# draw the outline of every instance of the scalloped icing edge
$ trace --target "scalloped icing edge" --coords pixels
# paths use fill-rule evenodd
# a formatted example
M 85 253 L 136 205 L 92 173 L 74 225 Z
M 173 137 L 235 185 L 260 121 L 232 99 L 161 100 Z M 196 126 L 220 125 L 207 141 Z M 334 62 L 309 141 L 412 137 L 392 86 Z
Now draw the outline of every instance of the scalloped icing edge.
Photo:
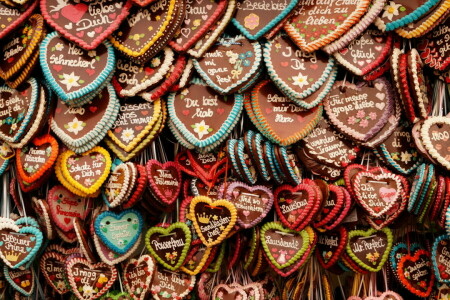
M 151 192 L 155 194 L 160 201 L 167 205 L 171 205 L 175 203 L 181 191 L 182 174 L 178 163 L 172 161 L 168 161 L 164 163 L 161 163 L 154 159 L 150 159 L 152 160 L 148 160 L 145 167 L 147 172 L 149 185 Z M 177 179 L 179 184 L 178 185 L 176 193 L 172 197 L 172 199 L 167 199 L 166 195 L 163 195 L 157 185 L 151 177 L 150 172 L 152 165 L 157 165 L 161 169 L 165 169 L 168 167 L 172 167 L 176 169 L 177 173 L 175 179 Z
M 377 17 L 381 12 L 384 7 L 387 0 L 373 0 L 372 5 L 366 13 L 360 20 L 358 23 L 353 26 L 350 30 L 345 33 L 338 39 L 329 44 L 322 48 L 326 53 L 330 55 L 335 52 L 347 46 L 352 40 L 356 38 L 372 24 Z
M 237 154 L 239 160 L 239 164 L 240 164 L 244 172 L 245 177 L 244 177 L 250 184 L 254 185 L 258 179 L 256 171 L 254 177 L 252 177 L 252 174 L 250 170 L 249 165 L 246 164 L 244 156 L 244 141 L 240 139 L 237 142 L 238 145 Z M 250 165 L 251 167 L 251 162 Z
M 318 261 L 321 265 L 323 268 L 328 269 L 334 265 L 339 260 L 341 255 L 344 250 L 345 252 L 346 245 L 347 243 L 348 233 L 345 227 L 343 226 L 339 226 L 335 231 L 339 233 L 339 237 L 342 241 L 343 242 L 338 245 L 338 247 L 335 251 L 334 255 L 329 259 L 327 263 L 326 264 L 323 258 L 323 257 L 320 253 L 318 248 L 316 245 L 315 252 Z
M 46 236 L 48 240 L 52 240 L 54 238 L 55 234 L 55 233 L 52 227 L 52 221 L 50 217 L 49 212 L 48 203 L 43 199 L 37 199 L 36 197 L 32 197 L 31 201 L 35 203 L 35 205 L 39 205 L 43 212 L 43 216 L 42 217 L 45 221 L 45 226 Z
M 107 41 L 103 42 L 107 51 L 106 66 L 98 76 L 88 85 L 78 90 L 66 93 L 57 82 L 53 76 L 49 66 L 47 63 L 47 49 L 50 42 L 53 38 L 64 38 L 64 36 L 60 35 L 56 30 L 45 37 L 40 46 L 40 55 L 39 59 L 45 79 L 61 100 L 65 102 L 72 101 L 85 97 L 93 93 L 101 91 L 100 87 L 102 86 L 108 77 L 114 73 L 115 65 L 115 55 L 113 46 Z M 87 51 L 84 48 L 83 51 Z
M 404 279 L 405 275 L 403 271 L 403 265 L 407 258 L 405 254 L 400 260 L 397 266 L 399 280 L 408 291 L 420 297 L 426 298 L 430 295 L 434 285 L 435 277 L 432 271 L 431 274 L 431 281 L 428 288 L 426 292 L 419 291 L 419 290 L 415 288 L 406 281 L 406 285 Z M 410 255 L 410 258 L 414 260 L 417 255 L 417 257 L 421 255 L 426 255 L 430 256 L 430 262 L 432 262 L 431 254 L 427 251 L 423 249 L 420 249 L 415 252 L 413 256 Z M 434 270 L 432 269 L 434 268 L 430 267 L 430 271 Z M 415 260 L 416 262 L 418 259 Z
M 105 185 L 102 189 L 102 195 L 106 205 L 109 207 L 113 208 L 120 205 L 125 199 L 127 194 L 129 194 L 130 189 L 134 183 L 134 179 L 128 166 L 127 163 L 122 163 L 117 166 L 110 172 L 109 179 L 105 181 Z M 109 181 L 116 171 L 119 171 L 123 169 L 124 175 L 123 183 L 121 187 L 119 194 L 113 197 L 111 203 L 105 194 L 105 190 L 109 187 L 107 187 Z
M 421 71 L 417 66 L 418 63 L 422 70 L 424 65 L 416 48 L 412 48 L 408 54 L 411 59 L 411 63 L 408 62 L 408 68 L 411 72 L 413 79 L 413 87 L 418 99 L 417 104 L 419 108 L 420 112 L 422 118 L 426 119 L 428 117 L 428 113 L 424 104 L 424 99 L 427 99 L 427 95 L 422 93 L 420 88 L 419 77 L 419 71 Z
M 123 268 L 123 276 L 124 278 L 123 283 L 126 289 L 130 295 L 134 295 L 131 297 L 136 300 L 144 300 L 146 296 L 150 291 L 152 279 L 154 278 L 154 274 L 156 270 L 156 266 L 154 261 L 150 255 L 145 254 L 140 256 L 136 259 L 132 258 L 128 260 Z M 128 284 L 127 276 L 126 272 L 128 267 L 130 267 L 133 263 L 135 266 L 140 264 L 144 261 L 148 269 L 147 271 L 151 274 L 146 277 L 144 284 L 148 287 L 143 289 L 143 290 L 138 297 L 135 292 L 136 291 L 132 291 Z
M 365 13 L 371 2 L 371 0 L 360 0 L 358 4 L 354 11 L 351 12 L 350 16 L 347 17 L 344 22 L 337 27 L 334 31 L 321 38 L 308 43 L 303 39 L 291 23 L 287 22 L 284 26 L 285 30 L 297 46 L 301 49 L 307 52 L 312 52 L 322 47 L 327 45 L 335 40 L 340 36 L 349 30 L 355 24 L 356 24 Z
M 41 257 L 39 263 L 39 267 L 40 265 L 41 272 L 49 285 L 60 295 L 62 295 L 68 292 L 70 292 L 70 287 L 65 280 L 66 276 L 64 272 L 62 272 L 63 279 L 66 287 L 66 289 L 61 291 L 55 284 L 53 280 L 50 279 L 46 271 L 45 260 L 48 258 L 53 258 L 61 261 L 63 264 L 66 257 L 66 255 L 56 251 L 46 251 Z M 33 270 L 32 267 L 31 270 Z
M 36 286 L 36 275 L 33 267 L 28 267 L 27 270 L 28 268 L 31 272 L 32 276 L 32 281 L 31 279 L 32 285 L 32 287 L 30 293 L 27 293 L 22 287 L 18 286 L 10 276 L 8 271 L 8 267 L 5 265 L 4 264 L 3 273 L 5 278 L 8 283 L 18 292 L 26 297 L 30 297 L 33 293 Z

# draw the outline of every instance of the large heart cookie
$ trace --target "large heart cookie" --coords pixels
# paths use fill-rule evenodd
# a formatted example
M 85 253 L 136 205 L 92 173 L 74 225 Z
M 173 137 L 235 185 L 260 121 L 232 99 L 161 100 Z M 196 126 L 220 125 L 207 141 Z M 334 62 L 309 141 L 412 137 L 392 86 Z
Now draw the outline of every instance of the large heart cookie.
M 29 298 L 33 293 L 35 289 L 36 285 L 36 276 L 34 268 L 30 267 L 21 269 L 10 269 L 5 265 L 3 268 L 3 272 L 6 279 L 10 286 L 15 290 L 16 290 L 16 294 L 15 299 L 18 299 L 18 297 L 24 297 Z
M 101 213 L 94 219 L 94 228 L 95 232 L 103 243 L 109 248 L 115 252 L 120 254 L 124 254 L 130 250 L 137 242 L 142 232 L 143 222 L 142 215 L 137 211 L 133 209 L 128 209 L 118 213 L 107 211 Z
M 161 300 L 173 297 L 174 298 L 178 297 L 181 299 L 186 296 L 192 291 L 194 287 L 196 282 L 196 278 L 194 275 L 190 276 L 181 272 L 174 272 L 168 271 L 162 268 L 158 268 L 155 272 L 154 278 L 151 285 L 151 293 L 153 298 L 157 300 Z
M 13 6 L 9 5 L 5 2 L 0 2 L 0 38 L 2 39 L 23 22 L 34 10 L 37 6 L 39 1 L 30 1 L 30 2 L 18 7 Z
M 328 231 L 323 233 L 318 233 L 318 238 L 316 248 L 315 250 L 317 259 L 322 266 L 327 269 L 333 266 L 339 259 L 345 248 L 347 241 L 348 236 L 347 231 L 344 226 L 340 226 L 337 230 Z
M 434 242 L 433 247 L 431 258 L 433 263 L 434 271 L 436 278 L 440 282 L 450 283 L 450 265 L 446 262 L 450 261 L 450 251 L 449 247 L 450 247 L 449 235 L 443 235 L 436 238 Z
M 196 231 L 203 244 L 209 247 L 219 244 L 225 239 L 230 231 L 236 223 L 237 215 L 235 206 L 230 202 L 226 200 L 219 200 L 213 201 L 208 197 L 202 196 L 198 196 L 193 198 L 189 206 L 189 210 L 190 218 L 193 222 Z
M 67 277 L 65 273 L 65 265 L 66 255 L 57 251 L 52 250 L 48 250 L 40 257 L 40 268 L 45 278 L 52 288 L 58 293 L 62 295 L 70 291 L 70 286 L 67 282 Z
M 69 40 L 74 42 L 84 49 L 89 50 L 96 49 L 120 24 L 124 18 L 126 18 L 132 5 L 131 0 L 120 0 L 116 1 L 110 0 L 104 0 L 94 1 L 86 3 L 69 0 L 45 0 L 40 2 L 41 10 L 48 24 L 54 28 Z
M 431 294 L 434 285 L 435 277 L 432 268 L 431 256 L 428 251 L 421 249 L 416 251 L 414 255 L 410 254 L 404 255 L 400 260 L 397 266 L 397 271 L 400 281 L 408 291 L 418 296 L 425 298 Z
M 144 300 L 146 295 L 150 290 L 151 284 L 155 274 L 155 269 L 156 267 L 152 258 L 148 255 L 143 255 L 136 259 L 130 259 L 126 264 L 123 271 L 124 275 L 124 282 L 125 287 L 132 297 L 137 300 Z
M 181 190 L 182 175 L 180 170 L 178 164 L 174 162 L 167 162 L 163 164 L 160 163 L 156 160 L 149 160 L 146 165 L 150 189 L 153 194 L 157 197 L 159 201 L 166 205 L 171 205 L 175 202 L 179 195 Z
M 299 6 L 296 10 L 296 14 L 289 22 L 284 25 L 286 32 L 301 49 L 307 52 L 312 52 L 332 42 L 358 22 L 361 17 L 365 14 L 371 2 L 370 0 L 362 0 L 360 1 L 326 1 L 319 4 L 314 1 L 309 2 L 305 5 Z

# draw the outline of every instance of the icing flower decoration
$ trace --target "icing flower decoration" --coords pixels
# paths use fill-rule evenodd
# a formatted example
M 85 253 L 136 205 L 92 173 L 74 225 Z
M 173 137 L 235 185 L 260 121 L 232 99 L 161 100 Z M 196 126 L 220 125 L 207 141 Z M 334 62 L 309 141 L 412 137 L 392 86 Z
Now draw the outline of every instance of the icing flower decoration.
M 62 51 L 64 48 L 63 44 L 62 43 L 58 43 L 55 45 L 55 49 L 58 51 Z
M 64 281 L 60 280 L 56 282 L 56 287 L 61 290 L 65 289 L 66 287 L 66 285 Z
M 60 79 L 62 77 L 61 83 L 65 85 L 66 85 L 67 90 L 70 91 L 72 87 L 79 87 L 80 85 L 78 81 L 80 80 L 80 76 L 76 76 L 73 71 L 71 74 L 63 73 L 63 75 L 60 75 Z
M 390 1 L 389 4 L 384 7 L 384 12 L 382 16 L 382 18 L 386 18 L 390 20 L 391 22 L 393 17 L 399 15 L 399 10 L 402 11 L 405 9 L 401 4 L 397 4 L 393 1 Z
M 83 286 L 82 291 L 83 289 L 83 294 L 84 296 L 88 296 L 92 294 L 94 293 L 92 292 L 94 292 L 92 287 L 86 284 L 86 285 Z
M 70 122 L 69 123 L 64 125 L 64 126 L 68 132 L 70 132 L 76 135 L 86 126 L 86 123 L 80 120 L 79 121 L 77 117 L 73 117 L 75 118 Z
M 359 110 L 356 115 L 357 118 L 363 118 L 365 116 L 365 112 L 363 110 Z
M 368 126 L 368 122 L 367 119 L 364 119 L 360 121 L 359 125 L 364 128 Z
M 204 137 L 203 136 L 214 130 L 208 125 L 204 123 L 206 122 L 203 119 L 200 123 L 196 123 L 193 125 L 191 125 L 194 130 L 195 133 L 197 133 L 200 139 Z
M 296 76 L 294 76 L 292 77 L 293 83 L 293 85 L 300 86 L 298 87 L 302 88 L 306 85 L 309 85 L 308 78 L 309 77 L 300 73 Z
M 127 143 L 134 139 L 135 135 L 134 134 L 134 130 L 130 128 L 127 128 L 122 132 L 121 139 Z
M 373 265 L 376 265 L 377 262 L 379 257 L 380 257 L 380 254 L 377 252 L 373 252 L 375 253 L 369 253 L 366 255 L 366 259 L 368 259 L 371 263 L 372 261 Z
M 151 62 L 152 67 L 158 67 L 161 63 L 161 61 L 159 57 L 156 57 L 152 59 Z
M 195 19 L 193 22 L 193 26 L 196 27 L 197 27 L 201 24 L 201 20 L 199 19 Z
M 375 112 L 370 112 L 369 115 L 369 117 L 371 120 L 375 120 L 377 117 L 377 113 Z
M 0 145 L 0 155 L 3 156 L 7 156 L 11 151 L 11 147 L 6 143 L 4 143 Z
M 403 152 L 401 152 L 401 160 L 402 162 L 407 163 L 411 161 L 412 156 L 409 152 L 405 151 Z
M 259 26 L 259 16 L 253 13 L 252 13 L 245 17 L 244 22 L 244 26 L 249 29 L 252 30 Z
M 96 50 L 90 50 L 92 51 L 88 51 L 88 56 L 90 57 L 94 57 L 98 54 L 96 54 Z
M 356 123 L 357 122 L 355 117 L 354 116 L 350 116 L 347 121 L 349 125 L 352 125 Z

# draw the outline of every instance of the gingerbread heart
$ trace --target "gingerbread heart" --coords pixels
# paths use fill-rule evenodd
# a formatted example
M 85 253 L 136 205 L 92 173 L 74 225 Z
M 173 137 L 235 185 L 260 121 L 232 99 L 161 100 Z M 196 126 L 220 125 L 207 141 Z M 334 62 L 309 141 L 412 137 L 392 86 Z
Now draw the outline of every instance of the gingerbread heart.
M 45 173 L 51 169 L 56 161 L 59 149 L 58 143 L 55 138 L 48 134 L 41 136 L 33 139 L 30 145 L 17 149 L 16 164 L 16 168 L 21 179 L 27 182 L 31 183 L 37 180 Z
M 435 159 L 440 165 L 450 171 L 450 118 L 446 117 L 428 117 L 424 122 L 422 126 L 420 131 L 423 144 L 431 157 Z
M 146 246 L 152 256 L 161 264 L 166 268 L 175 272 L 184 262 L 191 244 L 191 229 L 185 224 L 177 221 L 166 228 L 162 227 L 151 227 L 147 232 L 145 239 Z
M 39 1 L 32 1 L 18 7 L 13 6 L 9 5 L 5 2 L 0 2 L 0 20 L 2 20 L 0 24 L 0 38 L 4 38 L 7 35 L 18 26 L 25 21 L 25 20 L 34 10 L 37 6 Z
M 189 251 L 184 265 L 179 269 L 182 271 L 190 275 L 196 275 L 206 270 L 213 260 L 217 251 L 219 246 L 209 247 L 202 245 L 194 245 Z
M 94 221 L 94 229 L 96 234 L 102 242 L 111 250 L 119 254 L 125 254 L 135 245 L 141 236 L 143 225 L 143 219 L 141 214 L 137 211 L 133 209 L 129 209 L 119 212 L 121 213 L 116 213 L 109 211 L 104 211 L 97 216 Z
M 75 43 L 84 49 L 89 50 L 94 50 L 115 30 L 119 27 L 120 23 L 126 18 L 132 5 L 131 0 L 122 0 L 116 1 L 108 0 L 94 1 L 86 3 L 80 3 L 70 0 L 45 0 L 40 2 L 40 8 L 48 24 L 69 40 Z
M 189 294 L 193 289 L 195 285 L 196 281 L 196 276 L 190 276 L 181 272 L 174 272 L 168 271 L 162 268 L 156 268 L 154 278 L 151 285 L 151 293 L 155 300 L 160 300 L 170 298 L 175 298 L 179 297 L 181 299 Z
M 392 231 L 388 228 L 384 228 L 378 231 L 374 229 L 362 230 L 353 230 L 348 232 L 348 242 L 346 247 L 346 251 L 353 261 L 365 270 L 372 272 L 379 272 L 388 258 L 393 242 Z
M 144 300 L 146 296 L 150 290 L 152 281 L 155 274 L 155 270 L 156 268 L 153 259 L 148 255 L 143 255 L 136 259 L 130 259 L 126 264 L 123 271 L 124 275 L 124 282 L 125 287 L 132 297 L 133 299 L 140 300 Z
M 435 239 L 433 245 L 431 258 L 432 260 L 434 272 L 436 278 L 439 282 L 450 283 L 450 267 L 447 262 L 450 260 L 450 253 L 449 249 L 450 241 L 449 242 L 450 235 L 441 235 Z
M 233 182 L 227 186 L 227 189 L 225 193 L 225 198 L 230 201 L 235 205 L 237 212 L 237 223 L 243 228 L 250 228 L 258 224 L 268 213 L 271 209 L 274 197 L 271 190 L 263 186 L 249 186 L 241 182 Z
M 4 275 L 7 281 L 11 286 L 15 290 L 22 295 L 26 297 L 30 297 L 33 293 L 36 285 L 36 275 L 34 270 L 32 267 L 28 268 L 20 269 L 10 269 L 5 265 L 3 269 Z
M 243 290 L 242 286 L 234 286 L 230 287 L 229 285 L 225 284 L 220 284 L 216 286 L 215 286 L 212 292 L 213 298 L 214 299 L 235 299 L 233 300 L 239 299 L 246 300 L 247 298 L 247 293 Z
M 239 0 L 237 3 L 237 12 L 235 16 L 232 20 L 232 22 L 249 40 L 256 40 L 258 39 L 273 29 L 279 23 L 283 21 L 296 6 L 298 2 L 298 0 L 283 1 L 277 0 L 270 3 L 261 3 L 256 0 L 248 1 Z
M 52 219 L 58 227 L 62 230 L 66 232 L 70 231 L 75 227 L 73 222 L 75 218 L 80 218 L 83 220 L 86 218 L 90 211 L 89 199 L 75 195 L 68 190 L 62 185 L 57 185 L 52 188 L 48 191 L 47 200 L 49 206 Z
M 201 196 L 197 196 L 192 199 L 189 206 L 189 210 L 190 218 L 193 222 L 194 227 L 199 237 L 204 244 L 209 247 L 219 244 L 225 239 L 230 231 L 234 227 L 237 217 L 236 207 L 230 202 L 222 199 L 220 200 L 212 201 L 209 197 Z
M 325 110 L 332 124 L 340 131 L 351 138 L 361 142 L 365 142 L 371 138 L 381 130 L 387 121 L 394 104 L 393 93 L 390 83 L 385 78 L 378 78 L 370 85 L 367 83 L 352 84 L 348 82 L 336 82 L 324 103 Z
M 353 188 L 358 202 L 372 217 L 380 217 L 386 213 L 398 202 L 401 195 L 402 184 L 400 178 L 396 175 L 389 172 L 378 174 L 376 175 L 370 172 L 360 172 L 354 177 Z
M 324 269 L 328 269 L 334 265 L 338 260 L 345 249 L 347 242 L 347 238 L 348 236 L 346 228 L 341 226 L 334 230 L 322 233 L 318 233 L 318 238 L 316 246 L 315 252 L 317 259 Z
M 400 281 L 408 291 L 420 297 L 428 297 L 431 293 L 434 285 L 435 277 L 432 268 L 431 256 L 429 252 L 421 249 L 416 251 L 414 255 L 408 254 L 404 255 L 400 260 L 397 266 L 397 271 Z
M 109 207 L 116 207 L 128 200 L 133 188 L 136 181 L 137 173 L 138 172 L 136 167 L 133 163 L 129 162 L 128 163 L 124 163 L 117 165 L 111 173 L 109 178 L 103 187 L 103 198 Z
M 40 269 L 50 286 L 58 293 L 62 295 L 70 291 L 70 286 L 67 282 L 67 278 L 65 272 L 65 265 L 66 255 L 55 251 L 47 251 L 40 257 Z
M 319 4 L 315 2 L 309 2 L 305 5 L 301 5 L 296 9 L 294 17 L 283 26 L 288 34 L 301 49 L 307 52 L 312 52 L 332 42 L 358 22 L 361 17 L 365 14 L 371 1 L 363 0 L 364 1 L 342 2 L 324 2 Z M 316 21 L 313 15 L 321 15 Z
M 450 48 L 448 40 L 445 38 L 450 29 L 450 18 L 447 18 L 446 20 L 437 26 L 423 39 L 419 43 L 417 47 L 420 52 L 420 56 L 425 64 L 434 69 L 441 71 L 445 71 L 450 65 Z
M 94 264 L 91 264 L 87 259 L 77 256 L 67 258 L 65 268 L 67 277 L 73 292 L 79 299 L 97 299 L 108 291 L 114 283 L 117 278 L 117 270 L 114 266 L 110 266 L 102 262 Z
M 153 194 L 165 205 L 171 206 L 175 202 L 179 195 L 181 190 L 182 184 L 182 176 L 181 172 L 177 163 L 173 162 L 167 162 L 163 164 L 160 163 L 156 160 L 149 160 L 146 165 L 150 189 Z

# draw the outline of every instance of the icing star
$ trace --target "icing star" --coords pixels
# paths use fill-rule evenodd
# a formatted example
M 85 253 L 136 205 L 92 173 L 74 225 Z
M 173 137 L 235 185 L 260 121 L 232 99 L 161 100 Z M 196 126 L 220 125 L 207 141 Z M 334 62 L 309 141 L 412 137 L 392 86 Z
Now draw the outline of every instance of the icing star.
M 216 215 L 212 217 L 213 219 L 214 220 L 218 220 L 218 215 L 217 217 Z

